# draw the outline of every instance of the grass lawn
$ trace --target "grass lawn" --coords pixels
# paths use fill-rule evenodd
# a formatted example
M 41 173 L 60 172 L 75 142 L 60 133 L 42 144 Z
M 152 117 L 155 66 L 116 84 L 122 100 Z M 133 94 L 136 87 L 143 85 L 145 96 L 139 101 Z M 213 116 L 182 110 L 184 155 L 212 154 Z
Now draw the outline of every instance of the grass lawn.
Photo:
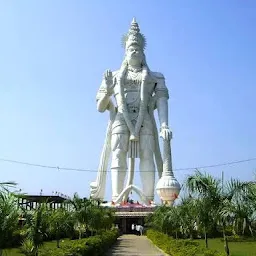
M 23 256 L 25 255 L 21 253 L 19 248 L 14 248 L 12 249 L 7 249 L 5 250 L 3 255 L 6 256 Z M 51 241 L 49 242 L 45 242 L 43 246 L 46 247 L 51 248 L 55 248 L 57 246 L 57 242 L 55 241 Z M 69 239 L 63 239 L 65 240 L 61 240 L 60 245 L 60 246 L 66 242 L 64 241 L 69 241 Z
M 254 242 L 229 242 L 230 255 L 233 256 L 256 256 L 256 241 L 252 241 Z M 210 249 L 214 249 L 220 251 L 220 252 L 224 252 L 224 242 L 222 242 L 220 238 L 215 238 L 217 239 L 209 239 L 208 243 Z M 204 240 L 198 240 L 203 247 L 205 245 Z
M 229 242 L 229 245 L 231 256 L 256 256 L 256 241 L 252 241 L 254 242 Z M 219 237 L 215 239 L 209 239 L 208 243 L 210 249 L 214 249 L 220 251 L 220 252 L 224 252 L 224 244 Z M 5 250 L 5 252 L 4 256 L 23 256 L 25 255 L 19 252 L 21 251 L 17 248 L 13 249 L 9 249 Z M 52 247 L 56 248 L 56 241 L 53 241 L 49 242 L 45 242 L 43 246 Z M 205 245 L 203 240 L 195 240 L 197 241 L 203 246 Z M 68 239 L 64 240 L 61 240 L 60 246 L 66 242 L 64 241 L 68 241 Z

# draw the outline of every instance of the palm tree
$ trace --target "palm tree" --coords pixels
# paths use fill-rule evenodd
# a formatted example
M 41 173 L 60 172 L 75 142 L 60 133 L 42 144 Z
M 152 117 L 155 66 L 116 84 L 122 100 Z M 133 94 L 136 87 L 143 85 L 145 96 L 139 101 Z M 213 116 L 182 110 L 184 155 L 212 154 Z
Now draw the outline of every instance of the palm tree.
M 114 222 L 114 213 L 112 209 L 109 209 L 105 207 L 103 207 L 92 205 L 89 210 L 90 218 L 88 223 L 91 231 L 92 236 L 95 231 L 96 235 L 99 231 L 106 229 L 110 229 L 112 225 Z
M 190 197 L 191 196 L 182 198 L 181 204 L 178 206 L 179 210 L 178 212 L 179 214 L 180 226 L 181 224 L 180 229 L 184 238 L 193 238 L 194 236 L 195 231 L 196 227 L 196 223 L 198 214 L 198 207 L 196 199 L 192 199 L 194 198 Z
M 51 211 L 49 221 L 51 233 L 55 234 L 55 235 L 57 242 L 57 248 L 61 247 L 60 246 L 60 242 L 61 234 L 64 233 L 72 228 L 73 228 L 74 225 L 71 213 L 66 210 L 63 208 L 59 208 L 55 210 L 53 210 Z
M 74 207 L 72 207 L 74 219 L 75 219 L 75 229 L 78 230 L 79 234 L 79 239 L 83 238 L 82 237 L 82 234 L 88 231 L 88 227 L 91 216 L 91 207 L 93 207 L 93 203 L 90 199 L 84 198 L 80 198 L 76 192 L 73 197 L 73 199 L 67 201 Z
M 198 203 L 199 215 L 199 221 L 203 227 L 204 231 L 205 241 L 205 245 L 208 249 L 208 232 L 211 224 L 214 219 L 214 214 L 216 213 L 216 209 L 219 209 L 219 205 L 222 198 L 221 195 L 221 190 L 220 181 L 214 178 L 208 174 L 204 174 L 197 170 L 194 174 L 189 176 L 186 181 L 186 186 L 189 192 L 200 200 L 196 202 Z
M 168 223 L 168 218 L 165 218 L 166 215 L 168 211 L 168 207 L 166 205 L 162 205 L 158 207 L 157 208 L 152 215 L 147 216 L 145 221 L 147 226 L 161 232 L 166 233 L 167 233 L 168 229 L 167 221 Z
M 227 238 L 226 233 L 226 227 L 231 225 L 229 224 L 233 224 L 233 228 L 237 220 L 237 204 L 238 202 L 242 203 L 243 199 L 248 200 L 244 197 L 247 190 L 248 186 L 239 180 L 231 179 L 232 180 L 228 181 L 222 189 L 222 195 L 221 193 L 222 198 L 220 201 L 219 207 L 217 211 L 217 220 L 222 229 L 224 241 L 224 248 L 227 256 L 231 253 L 230 252 Z M 235 229 L 233 229 L 234 234 L 235 233 Z
M 238 180 L 231 179 L 227 184 L 224 192 L 223 193 L 224 203 L 220 213 L 223 217 L 228 219 L 233 225 L 233 232 L 236 234 L 245 235 L 245 233 L 253 235 L 252 224 L 255 217 L 255 197 L 253 196 L 253 192 L 254 188 L 248 183 L 242 182 Z
M 104 208 L 104 213 L 102 222 L 103 222 L 102 228 L 106 230 L 110 229 L 113 225 L 115 220 L 115 210 L 110 208 Z
M 45 203 L 38 205 L 38 207 L 32 212 L 25 212 L 26 224 L 28 228 L 28 235 L 27 239 L 32 241 L 32 242 L 34 246 L 34 252 L 35 256 L 38 256 L 38 251 L 40 247 L 43 243 L 44 239 L 47 235 L 47 231 L 49 223 L 49 212 L 47 211 L 47 207 Z
M 3 191 L 4 190 L 9 192 L 9 189 L 12 188 L 16 187 L 17 183 L 13 182 L 14 181 L 11 181 L 7 182 L 0 182 L 0 191 Z
M 172 235 L 175 235 L 176 240 L 178 237 L 178 233 L 180 232 L 182 225 L 181 226 L 182 220 L 182 218 L 181 213 L 182 213 L 180 205 L 175 207 L 171 207 L 167 212 L 164 218 L 166 218 L 166 219 L 168 223 L 168 227 L 171 232 Z
M 216 227 L 218 223 L 222 228 L 226 255 L 229 255 L 229 249 L 226 234 L 226 226 L 232 223 L 234 228 L 234 232 L 241 234 L 244 234 L 246 229 L 252 233 L 252 221 L 255 214 L 255 208 L 253 208 L 253 202 L 255 202 L 255 197 L 253 193 L 256 190 L 254 185 L 254 191 L 252 185 L 238 180 L 232 179 L 222 187 L 219 180 L 214 178 L 210 175 L 197 171 L 194 175 L 189 176 L 186 182 L 188 190 L 198 199 L 200 203 L 198 208 L 199 212 L 199 220 L 203 226 L 205 231 L 205 241 L 206 247 L 208 247 L 207 236 L 207 229 L 208 231 L 212 222 Z
M 4 190 L 0 191 L 0 256 L 2 255 L 3 251 L 3 249 L 12 238 L 13 233 L 18 227 L 18 219 L 19 215 L 17 206 L 18 204 L 17 197 L 13 194 L 5 190 L 3 191 Z

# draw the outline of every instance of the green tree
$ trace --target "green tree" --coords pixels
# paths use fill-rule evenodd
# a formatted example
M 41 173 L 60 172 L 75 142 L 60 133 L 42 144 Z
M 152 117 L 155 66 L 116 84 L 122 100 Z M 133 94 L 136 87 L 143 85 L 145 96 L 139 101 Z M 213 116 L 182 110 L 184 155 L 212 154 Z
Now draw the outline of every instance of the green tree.
M 64 234 L 65 234 L 73 228 L 74 224 L 73 217 L 72 219 L 72 214 L 65 209 L 63 208 L 59 208 L 51 211 L 49 216 L 50 232 L 52 235 L 53 233 L 57 241 L 57 248 L 60 248 L 60 243 L 61 235 Z
M 193 238 L 194 236 L 196 226 L 196 222 L 198 214 L 198 205 L 195 204 L 196 200 L 191 197 L 184 197 L 186 198 L 182 198 L 181 204 L 178 207 L 179 211 L 180 229 L 182 234 L 184 238 Z
M 0 182 L 0 256 L 3 254 L 3 249 L 7 244 L 7 242 L 11 240 L 13 232 L 18 228 L 18 217 L 19 215 L 17 207 L 18 205 L 18 200 L 14 193 L 10 192 L 10 189 L 16 187 L 17 183 L 13 182 Z
M 18 202 L 17 197 L 13 194 L 5 190 L 3 191 L 4 190 L 0 191 L 0 256 L 2 255 L 3 251 L 3 249 L 7 246 L 9 241 L 11 241 L 13 234 L 14 231 L 18 229 L 18 219 L 19 215 L 18 208 Z
M 81 239 L 84 233 L 88 231 L 90 219 L 91 217 L 91 208 L 93 207 L 93 203 L 90 199 L 84 198 L 80 198 L 77 193 L 75 193 L 72 199 L 68 201 L 72 206 L 72 212 L 74 217 L 75 223 L 75 228 L 79 233 L 79 239 Z
M 253 235 L 252 223 L 255 219 L 255 199 L 256 199 L 253 195 L 253 188 L 250 183 L 242 182 L 238 180 L 230 179 L 232 180 L 226 183 L 225 189 L 223 193 L 223 204 L 221 210 L 220 208 L 220 213 L 222 217 L 227 219 L 229 223 L 231 222 L 233 226 L 233 233 L 235 234 L 242 235 L 249 234 Z
M 27 239 L 32 241 L 31 242 L 33 243 L 34 247 L 34 252 L 33 252 L 35 256 L 38 256 L 38 251 L 44 240 L 47 235 L 47 231 L 49 224 L 49 211 L 48 211 L 46 203 L 41 203 L 36 209 L 31 211 L 32 212 L 25 212 L 26 225 L 27 229 Z
M 112 210 L 105 207 L 100 206 L 93 203 L 92 204 L 89 210 L 90 218 L 88 223 L 91 231 L 92 236 L 93 235 L 94 231 L 97 235 L 99 231 L 109 229 L 111 228 L 114 222 L 114 213 Z
M 170 207 L 170 208 L 167 212 L 164 218 L 166 219 L 165 222 L 168 226 L 168 231 L 169 231 L 171 235 L 175 236 L 176 239 L 178 239 L 178 234 L 180 233 L 182 225 L 181 226 L 182 220 L 182 215 L 181 217 L 182 212 L 181 211 L 181 207 L 179 206 L 175 206 L 177 207 Z
M 205 245 L 208 249 L 208 233 L 216 214 L 216 209 L 218 209 L 222 198 L 221 195 L 221 188 L 220 181 L 214 178 L 208 174 L 204 174 L 199 171 L 196 171 L 195 174 L 189 176 L 186 181 L 186 186 L 188 190 L 192 195 L 198 199 L 197 203 L 198 211 L 198 222 L 203 228 L 205 239 Z
M 167 234 L 168 232 L 168 218 L 166 218 L 169 207 L 165 206 L 167 205 L 162 205 L 158 207 L 157 208 L 152 215 L 150 215 L 145 219 L 146 223 L 145 222 L 146 226 L 152 228 L 156 230 Z

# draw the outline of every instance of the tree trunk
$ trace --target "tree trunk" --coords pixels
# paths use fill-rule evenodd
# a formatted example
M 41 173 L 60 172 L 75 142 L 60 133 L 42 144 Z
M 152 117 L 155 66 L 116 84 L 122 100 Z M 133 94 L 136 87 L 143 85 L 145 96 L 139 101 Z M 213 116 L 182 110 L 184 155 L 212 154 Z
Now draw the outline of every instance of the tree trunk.
M 228 242 L 227 238 L 225 235 L 224 242 L 224 248 L 227 256 L 231 255 L 230 254 Z
M 178 239 L 178 235 L 177 231 L 175 232 L 176 238 L 177 239 Z
M 205 247 L 208 248 L 208 239 L 206 229 L 206 227 L 204 227 L 204 231 L 205 241 Z
M 225 234 L 225 226 L 223 223 L 223 231 L 224 245 L 224 249 L 226 253 L 227 256 L 231 255 L 230 254 L 228 242 L 227 238 Z
M 57 239 L 57 248 L 60 248 L 60 239 Z

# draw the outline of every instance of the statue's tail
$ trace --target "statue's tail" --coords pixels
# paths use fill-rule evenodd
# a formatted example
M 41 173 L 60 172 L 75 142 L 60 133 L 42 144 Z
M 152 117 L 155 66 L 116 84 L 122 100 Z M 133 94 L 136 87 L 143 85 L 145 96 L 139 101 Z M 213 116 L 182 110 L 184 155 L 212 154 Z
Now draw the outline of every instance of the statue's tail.
M 133 157 L 129 158 L 129 167 L 128 172 L 127 183 L 125 187 L 125 189 L 131 185 L 133 185 L 134 174 L 135 162 L 135 158 L 131 158 Z M 124 194 L 123 201 L 127 201 L 129 195 L 129 191 L 128 193 Z M 133 141 L 130 143 L 134 143 Z
M 101 154 L 99 167 L 98 169 L 96 181 L 90 183 L 91 190 L 91 194 L 90 194 L 93 199 L 97 199 L 104 200 L 105 189 L 106 183 L 107 169 L 110 155 L 111 151 L 111 140 L 112 124 L 114 120 L 115 116 L 115 108 L 112 102 L 109 103 L 110 119 L 107 128 L 105 140 L 102 152 Z
M 149 204 L 148 200 L 146 196 L 141 189 L 140 189 L 136 186 L 132 184 L 130 185 L 123 189 L 123 190 L 114 201 L 115 204 L 120 204 L 125 196 L 125 195 L 129 195 L 130 191 L 134 190 L 140 197 L 142 201 L 145 205 L 148 205 Z

